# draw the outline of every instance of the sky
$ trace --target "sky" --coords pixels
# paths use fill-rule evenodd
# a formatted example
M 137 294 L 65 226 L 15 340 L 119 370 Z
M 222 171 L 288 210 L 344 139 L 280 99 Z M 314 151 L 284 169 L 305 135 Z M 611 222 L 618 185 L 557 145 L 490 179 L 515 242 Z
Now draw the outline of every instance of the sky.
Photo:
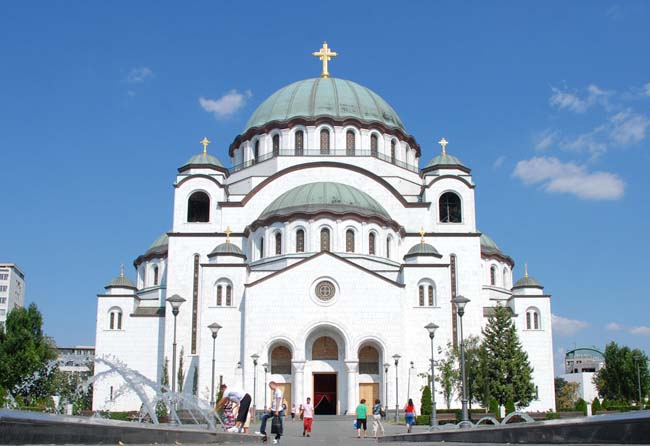
M 310 55 L 325 41 L 340 55 L 330 63 L 331 75 L 360 82 L 388 100 L 422 148 L 422 163 L 440 152 L 436 141 L 445 136 L 448 150 L 471 168 L 476 185 L 477 225 L 516 261 L 515 279 L 523 276 L 523 263 L 552 297 L 554 348 L 558 365 L 565 351 L 579 345 L 601 348 L 611 341 L 650 351 L 650 298 L 648 288 L 650 157 L 650 3 L 642 1 L 419 1 L 397 3 L 374 0 L 365 2 L 143 1 L 4 1 L 0 22 L 0 261 L 16 262 L 26 273 L 26 303 L 35 302 L 44 314 L 45 331 L 61 345 L 94 344 L 96 297 L 124 264 L 133 279 L 132 261 L 171 226 L 175 170 L 201 149 L 199 142 L 205 135 L 213 142 L 209 150 L 228 165 L 227 149 L 257 106 L 274 91 L 291 82 L 320 75 L 320 63 Z

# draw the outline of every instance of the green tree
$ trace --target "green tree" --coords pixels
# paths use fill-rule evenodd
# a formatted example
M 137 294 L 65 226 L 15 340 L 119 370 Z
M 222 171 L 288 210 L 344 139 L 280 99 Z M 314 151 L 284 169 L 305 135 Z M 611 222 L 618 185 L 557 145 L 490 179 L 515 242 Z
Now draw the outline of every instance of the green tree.
M 181 347 L 179 364 L 179 368 L 177 372 L 177 379 L 178 391 L 179 393 L 183 391 L 183 385 L 185 380 L 184 363 L 184 349 L 185 348 Z
M 641 351 L 637 349 L 633 350 L 626 346 L 620 347 L 614 342 L 610 342 L 606 347 L 604 354 L 605 363 L 604 367 L 599 370 L 594 377 L 594 381 L 598 389 L 600 396 L 609 400 L 638 401 L 638 389 L 637 362 L 634 358 L 638 358 L 642 395 L 647 395 L 650 389 L 650 373 L 648 369 L 648 357 Z
M 602 406 L 598 397 L 595 397 L 593 401 L 592 402 L 592 413 L 595 414 L 602 411 Z
M 571 410 L 575 407 L 578 397 L 579 384 L 575 382 L 568 382 L 561 378 L 556 378 L 555 383 L 556 407 L 558 411 L 563 410 Z
M 42 330 L 42 316 L 36 305 L 32 303 L 28 308 L 15 308 L 8 314 L 5 325 L 5 331 L 0 330 L 0 386 L 8 390 L 16 396 L 22 396 L 29 404 L 33 399 L 49 395 L 51 388 L 51 383 L 56 367 L 51 363 L 57 356 L 52 340 L 46 337 Z M 29 379 L 32 383 L 28 386 L 20 385 Z
M 489 318 L 487 324 L 483 330 L 483 346 L 485 353 L 481 359 L 485 361 L 480 368 L 486 372 L 484 379 L 488 381 L 484 387 L 489 395 L 497 400 L 500 405 L 505 405 L 510 399 L 519 407 L 526 407 L 534 397 L 535 389 L 532 379 L 532 368 L 529 363 L 527 354 L 521 346 L 511 315 L 510 309 L 504 306 L 499 305 L 494 308 L 494 312 Z
M 161 383 L 165 388 L 169 388 L 169 361 L 167 357 L 165 357 L 162 370 Z
M 421 402 L 420 415 L 431 415 L 432 411 L 432 396 L 430 386 L 426 385 L 422 392 L 421 398 Z
M 457 365 L 457 356 L 454 351 L 452 344 L 448 343 L 445 351 L 444 356 L 441 360 L 436 361 L 435 376 L 436 382 L 439 383 L 447 409 L 449 409 L 456 389 L 459 376 Z M 440 347 L 438 350 L 438 356 L 442 356 L 443 352 Z

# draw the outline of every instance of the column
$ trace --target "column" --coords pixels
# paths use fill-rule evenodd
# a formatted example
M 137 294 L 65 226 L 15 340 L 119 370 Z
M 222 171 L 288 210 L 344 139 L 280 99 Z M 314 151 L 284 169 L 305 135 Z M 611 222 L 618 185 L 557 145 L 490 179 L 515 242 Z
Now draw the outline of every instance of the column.
M 347 374 L 347 415 L 353 415 L 358 402 L 358 388 L 357 384 L 358 368 L 358 361 L 345 361 L 346 368 Z
M 305 402 L 304 391 L 304 371 L 305 361 L 292 361 L 294 390 L 293 393 L 293 403 L 295 403 L 297 407 Z M 292 401 L 287 404 L 291 405 Z

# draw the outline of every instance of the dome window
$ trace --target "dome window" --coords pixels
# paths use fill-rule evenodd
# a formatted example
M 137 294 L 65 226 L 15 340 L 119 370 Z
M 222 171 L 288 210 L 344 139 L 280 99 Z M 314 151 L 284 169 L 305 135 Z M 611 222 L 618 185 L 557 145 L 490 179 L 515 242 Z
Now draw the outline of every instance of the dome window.
M 259 154 L 260 144 L 259 140 L 257 140 L 254 145 L 253 159 L 253 163 L 251 164 L 255 164 L 259 158 Z
M 396 144 L 395 140 L 392 140 L 391 143 L 390 163 L 395 164 L 396 160 Z
M 371 232 L 368 237 L 368 244 L 369 242 L 368 251 L 369 255 L 375 255 L 376 251 L 376 245 L 375 247 L 376 238 L 375 233 Z
M 305 234 L 303 229 L 298 229 L 296 232 L 296 252 L 297 252 L 301 253 L 305 251 Z
M 208 195 L 204 192 L 199 191 L 192 194 L 189 198 L 188 202 L 187 221 L 190 222 L 209 222 L 210 199 Z
M 321 251 L 330 251 L 330 233 L 329 229 L 325 228 L 323 228 L 320 233 L 320 243 Z
M 154 278 L 153 285 L 156 286 L 159 284 L 159 270 L 158 266 L 154 266 L 153 269 L 153 274 Z
M 320 153 L 323 154 L 329 154 L 330 152 L 330 134 L 329 130 L 323 128 L 320 132 Z
M 304 132 L 301 130 L 299 130 L 295 132 L 294 139 L 295 151 L 295 155 L 300 156 L 304 155 Z
M 355 249 L 355 235 L 353 230 L 349 228 L 346 232 L 346 252 L 354 253 Z
M 496 270 L 497 272 L 496 266 L 492 265 L 490 269 L 490 285 L 495 286 L 496 286 Z
M 440 222 L 445 223 L 461 223 L 462 219 L 461 204 L 460 197 L 456 194 L 452 192 L 447 192 L 440 197 L 439 204 L 439 208 Z
M 265 254 L 264 249 L 264 237 L 261 237 L 259 241 L 259 257 L 260 259 L 264 258 Z
M 391 237 L 387 237 L 386 242 L 386 257 L 390 259 L 391 257 L 391 244 L 392 240 Z
M 276 232 L 275 237 L 275 254 L 277 255 L 281 255 L 282 253 L 282 235 L 280 232 Z
M 352 130 L 348 130 L 346 133 L 346 155 L 349 156 L 354 156 L 355 154 L 355 134 Z
M 280 152 L 280 136 L 279 134 L 275 134 L 272 138 L 272 146 L 273 156 L 278 156 Z
M 372 134 L 370 140 L 370 146 L 371 156 L 376 157 L 377 157 L 378 153 L 378 138 L 376 134 Z

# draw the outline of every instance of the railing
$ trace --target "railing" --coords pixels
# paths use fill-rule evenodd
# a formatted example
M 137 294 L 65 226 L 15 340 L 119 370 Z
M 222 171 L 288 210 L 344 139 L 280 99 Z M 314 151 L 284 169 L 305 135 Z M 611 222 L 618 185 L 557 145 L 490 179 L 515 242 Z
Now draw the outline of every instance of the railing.
M 297 153 L 291 150 L 279 150 L 281 151 L 272 152 L 262 155 L 257 158 L 231 167 L 229 171 L 231 174 L 260 163 L 269 159 L 276 157 L 366 157 L 372 157 L 389 163 L 401 168 L 417 173 L 419 170 L 417 166 L 413 166 L 384 154 L 373 151 L 329 150 L 303 150 Z

